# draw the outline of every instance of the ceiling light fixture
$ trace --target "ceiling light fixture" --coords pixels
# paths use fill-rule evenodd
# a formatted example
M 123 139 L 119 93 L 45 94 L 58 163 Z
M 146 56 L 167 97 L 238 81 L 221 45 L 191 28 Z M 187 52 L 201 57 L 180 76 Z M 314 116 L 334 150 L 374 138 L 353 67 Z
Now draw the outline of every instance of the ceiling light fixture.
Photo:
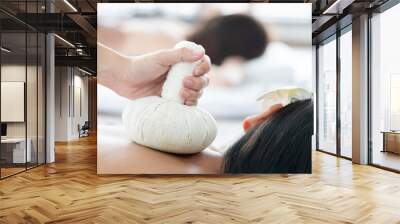
M 67 1 L 69 0 L 63 0 L 65 4 L 67 4 L 74 12 L 78 12 L 78 10 L 69 2 Z
M 60 36 L 56 34 L 53 35 L 65 43 L 73 48 L 75 48 L 75 45 L 74 45 L 70 42 Z
M 2 47 L 0 48 L 2 52 L 3 51 L 7 53 L 10 53 L 12 51 L 6 48 Z
M 322 14 L 326 15 L 327 14 L 342 14 L 344 9 L 354 2 L 354 0 L 337 0 L 327 8 Z
M 76 51 L 78 55 L 83 55 L 84 54 L 83 49 L 79 48 L 77 48 Z
M 89 72 L 78 67 L 78 71 L 79 70 L 84 73 L 90 76 L 93 75 L 93 74 Z

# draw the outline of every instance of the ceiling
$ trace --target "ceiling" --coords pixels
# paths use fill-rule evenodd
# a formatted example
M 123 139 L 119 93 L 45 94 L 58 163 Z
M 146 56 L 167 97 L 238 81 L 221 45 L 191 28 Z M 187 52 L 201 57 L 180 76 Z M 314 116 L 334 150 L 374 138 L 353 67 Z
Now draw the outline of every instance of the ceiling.
M 28 59 L 36 56 L 37 47 L 32 42 L 32 38 L 36 37 L 37 33 L 52 32 L 56 33 L 55 43 L 56 65 L 69 66 L 78 66 L 94 74 L 96 73 L 96 28 L 97 24 L 96 11 L 96 4 L 101 1 L 89 0 L 48 0 L 46 5 L 46 0 L 0 0 L 0 22 L 2 33 L 2 45 L 12 50 L 3 60 L 7 59 L 15 63 L 19 60 L 23 59 L 25 54 Z M 26 30 L 28 34 L 25 39 Z M 36 33 L 32 35 L 29 32 Z
M 353 17 L 356 17 L 363 13 L 370 12 L 374 11 L 375 9 L 389 1 L 390 0 L 312 0 L 307 2 L 313 2 L 312 32 L 313 44 L 318 43 L 323 40 L 335 33 L 339 29 L 341 29 L 351 24 Z
M 2 33 L 7 33 L 2 37 L 8 42 L 14 42 L 9 46 L 15 49 L 15 54 L 24 50 L 23 46 L 25 40 L 20 32 L 27 30 L 35 30 L 41 32 L 55 32 L 60 38 L 57 37 L 55 41 L 56 47 L 56 65 L 60 65 L 79 66 L 94 73 L 96 72 L 96 41 L 97 13 L 97 3 L 114 2 L 139 2 L 134 0 L 129 1 L 101 0 L 47 0 L 47 6 L 45 0 L 0 0 L 0 21 Z M 312 3 L 313 43 L 336 31 L 333 28 L 337 22 L 345 17 L 350 17 L 366 10 L 372 9 L 386 2 L 388 0 L 293 0 L 289 1 L 275 0 L 263 1 L 264 2 L 271 2 Z M 34 48 L 34 44 L 28 44 L 28 52 L 32 51 L 31 47 Z M 49 13 L 51 8 L 52 13 Z

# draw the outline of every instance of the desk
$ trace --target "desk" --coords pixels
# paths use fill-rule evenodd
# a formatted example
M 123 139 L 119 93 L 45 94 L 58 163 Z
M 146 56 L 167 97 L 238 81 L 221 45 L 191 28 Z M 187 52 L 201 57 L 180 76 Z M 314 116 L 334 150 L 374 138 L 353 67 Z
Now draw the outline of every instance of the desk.
M 400 131 L 383 131 L 383 151 L 381 152 L 390 152 L 398 154 L 400 154 Z
M 5 159 L 6 163 L 21 163 L 30 162 L 31 160 L 31 145 L 32 143 L 30 138 L 27 138 L 27 142 L 26 153 L 25 150 L 25 138 L 4 138 L 6 139 L 1 139 L 1 153 L 2 159 Z

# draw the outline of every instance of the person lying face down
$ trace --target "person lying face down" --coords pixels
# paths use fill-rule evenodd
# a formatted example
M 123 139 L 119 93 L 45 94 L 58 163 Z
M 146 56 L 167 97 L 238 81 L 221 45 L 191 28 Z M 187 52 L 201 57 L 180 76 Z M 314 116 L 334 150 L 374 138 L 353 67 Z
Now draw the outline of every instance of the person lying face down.
M 242 124 L 246 133 L 239 139 L 223 154 L 210 149 L 206 149 L 199 153 L 191 155 L 179 155 L 157 151 L 138 144 L 132 143 L 121 136 L 121 134 L 110 130 L 115 136 L 107 139 L 98 136 L 100 141 L 108 140 L 101 143 L 106 150 L 97 162 L 102 165 L 98 170 L 100 174 L 112 173 L 125 174 L 207 174 L 260 173 L 311 173 L 311 138 L 313 131 L 313 103 L 311 99 L 292 101 L 288 104 L 274 103 L 266 108 L 263 112 L 258 115 L 246 118 Z
M 239 57 L 245 60 L 255 59 L 263 54 L 270 40 L 266 31 L 262 24 L 250 16 L 242 14 L 234 14 L 232 15 L 217 16 L 208 20 L 198 29 L 186 37 L 187 40 L 202 45 L 210 58 L 214 65 L 221 65 L 224 61 L 226 59 L 230 57 Z
M 291 103 L 284 107 L 280 104 L 275 104 L 262 113 L 256 116 L 248 118 L 244 121 L 244 129 L 247 130 L 246 134 L 230 147 L 223 157 L 222 170 L 223 173 L 311 173 L 311 137 L 313 133 L 313 104 L 311 99 L 307 99 Z

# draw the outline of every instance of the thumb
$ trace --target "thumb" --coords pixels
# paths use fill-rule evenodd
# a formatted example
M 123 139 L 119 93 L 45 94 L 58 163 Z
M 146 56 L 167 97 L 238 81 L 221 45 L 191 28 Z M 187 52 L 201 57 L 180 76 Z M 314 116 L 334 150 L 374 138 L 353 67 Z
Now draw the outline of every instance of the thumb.
M 156 54 L 156 58 L 160 64 L 164 65 L 165 66 L 170 66 L 180 62 L 193 62 L 199 60 L 205 55 L 205 51 L 203 47 L 199 48 L 193 49 L 183 47 L 183 48 L 174 49 L 162 50 L 157 53 Z

